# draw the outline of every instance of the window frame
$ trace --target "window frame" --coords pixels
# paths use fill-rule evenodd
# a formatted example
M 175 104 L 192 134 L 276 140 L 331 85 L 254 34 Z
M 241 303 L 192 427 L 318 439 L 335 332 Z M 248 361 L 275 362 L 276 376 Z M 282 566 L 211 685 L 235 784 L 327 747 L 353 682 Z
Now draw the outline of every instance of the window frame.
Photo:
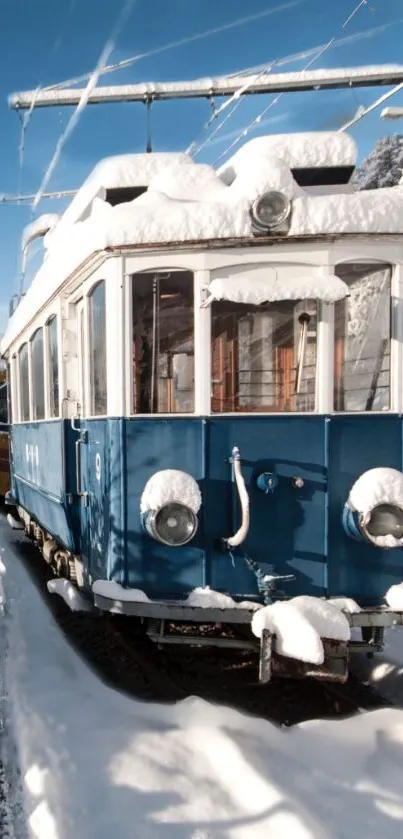
M 403 360 L 403 323 L 399 324 L 399 318 L 394 313 L 394 299 L 403 303 L 403 290 L 399 281 L 398 265 L 390 259 L 373 257 L 370 252 L 367 256 L 343 258 L 335 260 L 334 267 L 334 272 L 337 276 L 337 270 L 339 266 L 367 265 L 380 271 L 388 269 L 390 273 L 389 306 L 389 369 L 388 392 L 388 407 L 380 408 L 373 410 L 369 409 L 351 410 L 344 408 L 340 410 L 335 408 L 336 396 L 336 373 L 334 359 L 332 365 L 332 388 L 330 413 L 335 416 L 347 415 L 352 416 L 364 415 L 369 416 L 398 413 L 402 409 L 400 404 L 402 400 L 401 389 L 396 382 L 399 377 L 399 358 L 401 367 Z M 336 304 L 333 304 L 333 352 L 336 353 Z
M 43 326 L 38 326 L 31 335 L 29 340 L 31 361 L 30 388 L 32 401 L 31 412 L 31 418 L 33 422 L 40 422 L 46 420 L 47 416 L 47 401 L 45 367 L 45 330 Z M 42 344 L 42 374 L 43 412 L 43 416 L 36 416 L 36 409 L 35 395 L 37 388 L 37 383 L 35 379 L 34 368 L 34 355 L 35 349 L 34 344 L 35 340 L 39 334 L 41 334 Z
M 44 330 L 44 363 L 45 385 L 45 418 L 50 420 L 57 419 L 61 420 L 61 399 L 60 376 L 61 369 L 60 360 L 59 320 L 57 313 L 53 313 L 46 319 Z M 53 383 L 52 372 L 51 347 L 51 328 L 54 323 L 56 328 L 57 350 L 58 392 L 57 407 L 57 414 L 52 413 L 52 387 Z
M 83 389 L 84 403 L 82 407 L 82 415 L 92 418 L 106 417 L 108 414 L 108 372 L 107 327 L 107 282 L 105 278 L 98 278 L 90 287 L 86 293 L 83 301 L 84 305 L 83 313 L 84 323 L 84 334 L 83 346 L 81 347 L 83 354 L 83 378 L 84 376 Z M 104 368 L 105 392 L 104 391 L 105 409 L 102 413 L 95 413 L 93 409 L 95 405 L 95 391 L 93 390 L 92 373 L 93 366 L 92 361 L 91 330 L 91 300 L 99 287 L 103 287 L 104 295 L 104 327 L 105 345 Z
M 125 306 L 124 331 L 126 351 L 125 365 L 126 397 L 126 416 L 133 418 L 187 418 L 197 415 L 208 413 L 200 397 L 201 391 L 205 389 L 204 376 L 202 381 L 202 371 L 207 370 L 206 364 L 201 351 L 201 341 L 206 330 L 200 330 L 201 316 L 208 316 L 207 310 L 199 309 L 203 298 L 202 287 L 200 280 L 202 274 L 208 276 L 210 271 L 197 271 L 192 266 L 159 264 L 155 266 L 142 268 L 140 264 L 136 269 L 126 273 L 126 282 L 124 300 L 128 301 Z M 149 275 L 151 284 L 153 275 L 163 275 L 167 273 L 174 274 L 190 274 L 192 279 L 188 282 L 192 284 L 193 296 L 193 355 L 194 371 L 193 410 L 188 412 L 154 413 L 135 413 L 133 407 L 134 395 L 133 345 L 133 292 L 136 275 Z M 208 387 L 210 379 L 206 382 Z
M 18 360 L 17 353 L 15 352 L 11 355 L 9 369 L 10 369 L 9 396 L 11 403 L 11 423 L 13 424 L 19 421 L 19 402 L 18 393 L 19 389 L 18 380 L 19 376 L 18 369 Z
M 29 340 L 25 340 L 19 347 L 17 352 L 18 380 L 18 386 L 19 406 L 18 415 L 20 423 L 26 423 L 31 421 L 32 412 L 31 387 L 30 351 L 29 350 Z M 21 354 L 24 348 L 26 349 L 27 357 L 27 374 L 28 396 L 28 417 L 24 416 L 22 397 L 21 365 Z
M 297 313 L 305 310 L 304 300 L 286 299 L 261 305 L 241 304 L 246 307 L 243 312 L 234 308 L 239 305 L 229 300 L 213 302 L 209 307 L 211 314 L 210 343 L 212 350 L 210 411 L 212 416 L 266 416 L 290 414 L 295 415 L 311 415 L 317 412 L 318 370 L 318 328 L 320 313 L 320 301 L 316 298 L 309 298 L 308 311 L 315 307 L 315 317 L 314 364 L 308 363 L 308 367 L 314 367 L 312 376 L 307 372 L 305 379 L 309 387 L 295 394 L 293 385 L 296 368 L 299 341 Z M 269 386 L 263 381 L 258 381 L 251 387 L 265 390 L 273 385 L 273 393 L 265 396 L 257 396 L 249 395 L 250 403 L 244 402 L 248 397 L 247 392 L 242 396 L 243 383 L 239 378 L 243 371 L 254 376 L 253 362 L 248 370 L 242 371 L 239 343 L 240 335 L 239 331 L 242 321 L 252 314 L 254 327 L 259 328 L 259 316 L 265 315 L 270 318 L 270 310 L 276 306 L 284 309 L 282 318 L 271 326 L 270 350 L 261 344 L 260 351 L 264 353 L 268 350 L 271 357 L 271 367 L 264 372 L 271 374 L 273 380 Z M 234 379 L 230 394 L 223 399 L 228 403 L 233 402 L 232 408 L 220 411 L 213 403 L 221 398 L 217 393 L 229 376 L 231 369 Z M 218 380 L 216 363 L 219 367 L 220 342 L 225 356 L 234 359 L 229 371 L 224 360 L 224 369 L 220 370 Z M 287 400 L 298 402 L 298 398 L 313 404 L 308 410 L 287 408 Z M 225 304 L 221 314 L 213 308 L 221 304 Z M 214 330 L 215 323 L 219 330 L 220 320 L 224 333 Z M 278 339 L 282 332 L 286 339 L 284 343 Z M 250 353 L 252 345 L 248 345 L 246 352 Z M 289 312 L 284 308 L 284 304 L 289 304 Z M 263 404 L 265 397 L 268 402 Z M 305 361 L 310 357 L 305 355 Z

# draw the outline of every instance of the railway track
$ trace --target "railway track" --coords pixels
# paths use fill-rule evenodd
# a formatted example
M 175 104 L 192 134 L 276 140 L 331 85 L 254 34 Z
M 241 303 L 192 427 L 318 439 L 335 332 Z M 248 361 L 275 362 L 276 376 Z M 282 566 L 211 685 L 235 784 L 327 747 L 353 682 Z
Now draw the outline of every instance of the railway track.
M 88 613 L 73 613 L 59 596 L 49 594 L 46 583 L 54 574 L 42 560 L 35 545 L 23 538 L 18 547 L 19 554 L 44 599 L 44 607 L 50 609 L 57 623 L 70 642 L 104 682 L 136 698 L 148 701 L 176 702 L 190 695 L 197 695 L 211 702 L 225 704 L 286 726 L 317 717 L 340 717 L 366 710 L 373 710 L 390 704 L 371 688 L 351 676 L 346 685 L 331 685 L 313 680 L 276 680 L 268 685 L 259 685 L 256 658 L 251 651 L 204 647 L 195 649 L 187 646 L 164 646 L 162 651 L 144 634 L 140 624 L 129 618 Z

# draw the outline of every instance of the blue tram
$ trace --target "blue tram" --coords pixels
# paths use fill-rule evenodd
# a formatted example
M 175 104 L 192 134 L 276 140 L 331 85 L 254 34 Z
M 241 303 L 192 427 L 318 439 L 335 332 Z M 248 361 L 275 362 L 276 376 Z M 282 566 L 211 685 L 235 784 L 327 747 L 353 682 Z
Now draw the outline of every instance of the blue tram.
M 209 643 L 255 647 L 262 681 L 277 675 L 307 675 L 343 680 L 347 674 L 349 649 L 379 650 L 384 628 L 403 620 L 403 187 L 355 193 L 351 183 L 357 149 L 348 134 L 320 133 L 261 137 L 246 144 L 218 172 L 181 154 L 125 155 L 100 162 L 61 217 L 41 217 L 24 238 L 24 249 L 36 235 L 43 236 L 44 258 L 38 273 L 12 315 L 1 349 L 9 364 L 12 411 L 12 473 L 9 499 L 22 523 L 57 573 L 71 580 L 99 610 L 134 616 L 157 643 Z M 206 624 L 231 627 L 230 636 L 198 632 Z M 190 635 L 177 631 L 182 623 L 194 625 Z

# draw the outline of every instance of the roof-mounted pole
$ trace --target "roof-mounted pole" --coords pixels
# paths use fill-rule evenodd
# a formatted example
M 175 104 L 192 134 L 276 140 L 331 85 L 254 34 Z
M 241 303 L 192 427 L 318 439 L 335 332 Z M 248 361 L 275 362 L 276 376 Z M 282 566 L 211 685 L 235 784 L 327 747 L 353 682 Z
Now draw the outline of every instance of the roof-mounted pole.
M 256 75 L 242 78 L 243 95 L 289 92 L 395 85 L 403 82 L 403 65 L 384 65 L 376 66 L 302 71 L 291 73 Z M 231 96 L 239 90 L 240 80 L 235 77 L 221 77 L 187 81 L 134 84 L 96 87 L 89 95 L 88 104 L 94 104 L 120 102 L 139 102 L 177 99 L 205 98 Z M 61 89 L 49 88 L 11 94 L 8 99 L 9 106 L 16 110 L 44 107 L 78 106 L 82 95 L 82 89 Z

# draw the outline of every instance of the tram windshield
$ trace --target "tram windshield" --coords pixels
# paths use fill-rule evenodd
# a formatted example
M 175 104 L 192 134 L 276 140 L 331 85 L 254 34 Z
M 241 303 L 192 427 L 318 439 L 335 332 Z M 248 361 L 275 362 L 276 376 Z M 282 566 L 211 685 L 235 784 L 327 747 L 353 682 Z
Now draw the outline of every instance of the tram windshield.
M 288 300 L 260 305 L 253 305 L 221 301 L 212 304 L 212 412 L 260 412 L 315 411 L 315 401 L 317 318 L 317 305 L 315 300 L 295 301 Z

